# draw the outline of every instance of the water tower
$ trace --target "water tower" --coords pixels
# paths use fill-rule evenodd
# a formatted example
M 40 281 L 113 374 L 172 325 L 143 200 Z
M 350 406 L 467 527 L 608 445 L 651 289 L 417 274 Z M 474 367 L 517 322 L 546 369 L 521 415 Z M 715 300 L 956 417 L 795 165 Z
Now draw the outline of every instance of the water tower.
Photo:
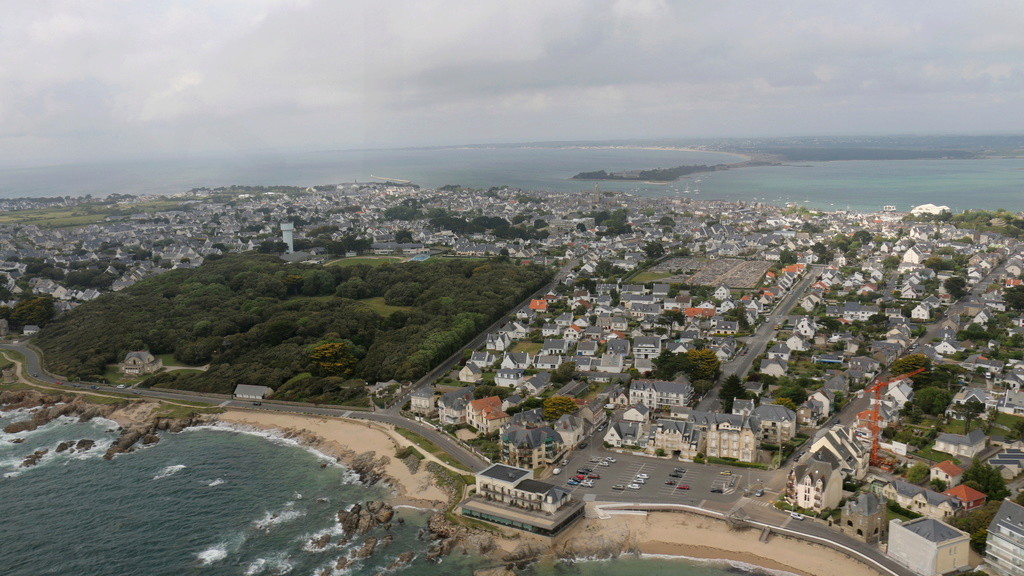
M 282 241 L 288 246 L 286 251 L 289 255 L 294 252 L 293 239 L 294 224 L 290 222 L 282 222 L 280 225 L 280 229 L 282 233 Z

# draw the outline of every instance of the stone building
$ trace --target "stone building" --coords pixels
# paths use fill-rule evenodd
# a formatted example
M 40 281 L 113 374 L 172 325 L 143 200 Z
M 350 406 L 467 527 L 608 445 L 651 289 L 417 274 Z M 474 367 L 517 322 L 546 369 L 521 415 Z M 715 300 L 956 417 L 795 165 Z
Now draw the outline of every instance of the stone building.
M 125 358 L 120 367 L 121 373 L 127 376 L 137 376 L 155 373 L 162 368 L 162 361 L 154 356 L 148 351 L 143 350 L 141 351 L 131 351 L 127 353 Z
M 886 540 L 888 529 L 885 504 L 879 497 L 872 493 L 861 493 L 857 498 L 848 500 L 841 510 L 840 529 L 844 534 L 867 543 L 873 543 Z

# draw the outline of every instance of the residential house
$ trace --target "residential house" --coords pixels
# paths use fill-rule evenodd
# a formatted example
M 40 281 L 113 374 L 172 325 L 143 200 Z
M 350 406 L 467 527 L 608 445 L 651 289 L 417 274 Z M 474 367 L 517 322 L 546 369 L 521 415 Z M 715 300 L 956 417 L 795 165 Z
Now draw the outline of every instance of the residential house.
M 500 436 L 501 458 L 503 463 L 523 468 L 534 469 L 555 464 L 566 448 L 560 436 L 553 428 L 545 426 L 533 428 L 527 428 L 510 425 L 504 428 Z
M 952 517 L 960 511 L 959 501 L 950 496 L 946 495 L 899 480 L 893 480 L 884 486 L 882 490 L 882 496 L 913 512 L 932 518 L 941 519 Z
M 967 458 L 972 458 L 985 449 L 988 437 L 979 429 L 975 429 L 967 434 L 940 433 L 936 438 L 934 448 L 937 451 Z
M 683 380 L 671 381 L 639 379 L 631 383 L 629 396 L 631 404 L 642 403 L 649 407 L 656 409 L 670 408 L 674 406 L 686 406 L 693 398 L 693 389 L 689 382 Z
M 466 422 L 478 430 L 481 434 L 489 434 L 500 429 L 500 427 L 509 421 L 510 416 L 502 410 L 502 401 L 500 397 L 496 396 L 492 396 L 470 401 L 466 411 Z
M 841 532 L 853 538 L 869 544 L 886 541 L 888 530 L 888 524 L 885 504 L 878 496 L 870 492 L 861 493 L 855 498 L 849 499 L 841 509 L 840 521 L 839 525 Z
M 131 351 L 127 353 L 119 368 L 120 372 L 127 376 L 137 376 L 151 374 L 159 370 L 163 367 L 162 361 L 154 356 L 148 351 L 142 350 L 140 351 Z
M 788 477 L 786 488 L 786 499 L 793 505 L 809 510 L 820 511 L 826 508 L 833 508 L 837 507 L 842 496 L 842 486 L 843 480 L 841 472 L 829 462 L 812 459 L 809 463 L 794 466 Z
M 948 487 L 953 487 L 960 484 L 964 470 L 955 464 L 950 460 L 946 460 L 930 466 L 930 480 L 940 480 Z
M 442 425 L 456 425 L 466 422 L 466 411 L 469 401 L 473 396 L 473 387 L 466 387 L 443 393 L 437 401 L 438 417 Z
M 987 495 L 964 484 L 960 484 L 943 492 L 946 496 L 951 496 L 959 502 L 961 510 L 966 513 L 982 506 L 987 502 Z

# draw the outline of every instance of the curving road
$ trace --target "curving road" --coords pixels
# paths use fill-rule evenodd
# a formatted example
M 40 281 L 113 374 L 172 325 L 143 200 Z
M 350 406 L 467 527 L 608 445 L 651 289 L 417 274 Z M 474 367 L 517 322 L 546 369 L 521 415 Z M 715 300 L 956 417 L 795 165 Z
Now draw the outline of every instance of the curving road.
M 484 469 L 489 463 L 472 453 L 452 438 L 431 426 L 392 413 L 349 410 L 304 403 L 278 403 L 271 400 L 260 401 L 259 410 L 366 420 L 385 423 L 417 433 L 442 449 L 468 469 L 475 472 Z M 87 386 L 92 389 L 123 394 L 127 392 L 149 398 L 218 405 L 222 407 L 255 410 L 253 402 L 230 399 L 224 395 L 213 395 L 175 390 L 134 388 L 127 390 L 97 383 L 82 383 L 69 385 L 73 387 Z M 2 343 L 0 348 L 21 353 L 25 360 L 25 371 L 35 380 L 47 384 L 63 383 L 64 378 L 46 372 L 42 367 L 40 354 L 35 348 L 23 343 Z

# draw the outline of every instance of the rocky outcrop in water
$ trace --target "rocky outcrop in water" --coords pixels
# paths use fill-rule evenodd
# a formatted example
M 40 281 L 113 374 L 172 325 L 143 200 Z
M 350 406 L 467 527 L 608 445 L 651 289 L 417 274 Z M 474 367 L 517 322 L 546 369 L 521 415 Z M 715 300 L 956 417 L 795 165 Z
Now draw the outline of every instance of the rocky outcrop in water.
M 415 557 L 415 552 L 411 551 L 407 551 L 402 553 L 390 563 L 388 565 L 386 568 L 389 571 L 397 569 L 410 563 Z
M 331 539 L 331 534 L 325 534 L 317 538 L 311 539 L 308 545 L 310 549 L 318 550 L 322 550 L 330 543 Z
M 356 559 L 363 559 L 369 557 L 376 549 L 378 541 L 376 537 L 371 536 L 365 539 L 361 547 L 353 553 Z
M 349 511 L 343 510 L 339 511 L 337 515 L 338 521 L 347 536 L 362 535 L 379 526 L 389 529 L 391 520 L 394 516 L 394 508 L 385 501 L 369 501 L 364 504 L 355 503 Z
M 493 568 L 481 569 L 473 571 L 473 576 L 516 576 L 516 573 L 512 569 L 505 567 L 497 567 Z
M 49 452 L 48 448 L 35 451 L 32 455 L 30 455 L 22 462 L 21 467 L 25 468 L 33 466 L 37 464 L 41 460 L 43 456 Z
M 95 441 L 90 439 L 83 439 L 78 441 L 74 448 L 78 451 L 87 451 L 91 449 L 95 446 Z
M 83 422 L 98 417 L 107 417 L 115 411 L 127 405 L 127 401 L 104 404 L 91 404 L 79 395 L 63 394 L 45 394 L 32 390 L 8 390 L 0 393 L 0 411 L 10 411 L 20 409 L 35 409 L 30 418 L 12 423 L 4 428 L 4 432 L 11 434 L 34 430 L 60 417 L 76 417 Z
M 181 431 L 186 428 L 203 422 L 203 418 L 194 415 L 183 418 L 169 418 L 157 417 L 148 421 L 136 423 L 122 429 L 121 434 L 108 449 L 103 458 L 109 460 L 119 454 L 131 452 L 136 444 L 140 442 L 144 445 L 154 444 L 160 440 L 157 433 L 163 431 L 175 433 Z

